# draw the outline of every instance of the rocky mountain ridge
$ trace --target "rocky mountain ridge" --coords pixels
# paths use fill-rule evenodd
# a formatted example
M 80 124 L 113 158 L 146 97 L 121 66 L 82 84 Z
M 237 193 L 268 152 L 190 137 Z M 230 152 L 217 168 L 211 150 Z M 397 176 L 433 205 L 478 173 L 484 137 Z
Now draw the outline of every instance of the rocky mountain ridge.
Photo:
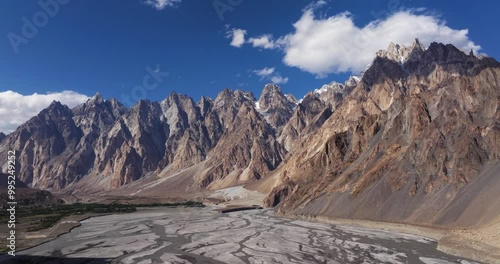
M 491 58 L 484 58 L 465 53 L 450 45 L 433 43 L 424 51 L 418 41 L 408 50 L 391 44 L 388 50 L 379 52 L 371 67 L 364 74 L 360 82 L 312 137 L 301 137 L 287 159 L 270 177 L 274 179 L 274 188 L 266 199 L 267 206 L 277 206 L 280 213 L 290 215 L 339 217 L 385 221 L 468 226 L 480 222 L 484 223 L 498 216 L 500 209 L 496 194 L 500 189 L 500 64 Z M 492 203 L 484 204 L 485 199 Z
M 0 135 L 0 160 L 10 148 L 19 152 L 19 178 L 30 186 L 42 189 L 83 194 L 118 190 L 121 194 L 162 196 L 201 192 L 254 182 L 259 190 L 267 195 L 266 206 L 277 206 L 280 213 L 309 216 L 330 216 L 390 221 L 420 221 L 428 223 L 473 223 L 465 216 L 473 209 L 483 221 L 492 218 L 491 213 L 500 212 L 496 205 L 477 205 L 479 198 L 497 201 L 493 194 L 498 190 L 500 165 L 500 64 L 494 59 L 463 52 L 450 45 L 431 43 L 427 49 L 417 40 L 409 47 L 392 44 L 386 50 L 378 52 L 372 64 L 361 77 L 352 77 L 343 84 L 333 82 L 310 92 L 299 101 L 273 84 L 266 85 L 257 100 L 251 92 L 225 89 L 214 98 L 203 97 L 197 102 L 188 96 L 173 93 L 160 102 L 140 101 L 129 109 L 114 99 L 105 100 L 98 94 L 83 104 L 72 109 L 55 102 L 9 135 Z
M 280 87 L 268 83 L 257 101 L 251 92 L 226 90 L 221 91 L 215 99 L 204 97 L 196 104 L 189 96 L 173 93 L 161 102 L 140 101 L 129 109 L 114 99 L 104 100 L 99 93 L 86 102 L 72 109 L 55 102 L 10 134 L 1 138 L 0 149 L 17 149 L 19 154 L 19 178 L 31 186 L 55 191 L 81 188 L 80 180 L 85 179 L 88 191 L 114 189 L 126 185 L 152 174 L 170 175 L 204 162 L 206 168 L 194 181 L 203 188 L 208 188 L 212 182 L 225 179 L 229 175 L 233 178 L 220 186 L 258 179 L 277 167 L 287 151 L 277 141 L 276 136 L 291 116 L 296 106 L 296 99 L 292 96 L 283 94 Z

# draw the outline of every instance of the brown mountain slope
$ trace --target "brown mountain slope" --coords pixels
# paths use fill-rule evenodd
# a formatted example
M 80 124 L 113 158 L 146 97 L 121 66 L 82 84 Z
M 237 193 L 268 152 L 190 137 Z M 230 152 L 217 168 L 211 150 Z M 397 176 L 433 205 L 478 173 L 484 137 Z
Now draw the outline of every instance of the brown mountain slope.
M 15 179 L 15 188 L 14 201 L 19 205 L 25 206 L 28 205 L 44 205 L 61 204 L 64 202 L 62 200 L 54 196 L 48 191 L 29 188 L 28 186 L 18 179 Z M 10 179 L 8 179 L 9 174 L 0 173 L 0 205 L 4 207 L 8 207 L 7 202 L 13 202 L 9 197 L 8 191 L 9 189 L 9 184 Z
M 404 66 L 380 53 L 361 81 L 313 137 L 302 138 L 292 151 L 291 156 L 274 174 L 277 184 L 266 200 L 267 205 L 279 204 L 278 211 L 284 214 L 317 215 L 387 221 L 439 224 L 472 225 L 490 220 L 500 212 L 498 192 L 500 175 L 500 65 L 494 60 L 467 55 L 450 45 L 433 43 L 425 52 L 416 44 Z

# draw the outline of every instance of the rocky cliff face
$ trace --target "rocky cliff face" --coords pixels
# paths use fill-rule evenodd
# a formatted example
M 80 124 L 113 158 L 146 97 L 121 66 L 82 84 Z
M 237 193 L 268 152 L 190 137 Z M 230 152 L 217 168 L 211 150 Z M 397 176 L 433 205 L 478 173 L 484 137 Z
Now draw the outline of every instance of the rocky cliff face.
M 491 212 L 500 212 L 496 205 L 476 207 L 478 194 L 473 190 L 482 189 L 482 196 L 495 200 L 494 193 L 498 191 L 499 174 L 498 170 L 500 145 L 500 63 L 488 58 L 479 58 L 464 53 L 452 46 L 434 43 L 425 51 L 417 41 L 411 48 L 400 48 L 392 44 L 387 51 L 380 52 L 357 86 L 342 102 L 334 113 L 312 137 L 300 139 L 290 158 L 275 173 L 279 183 L 265 201 L 270 205 L 279 204 L 279 212 L 286 214 L 318 215 L 392 221 L 407 221 L 444 224 L 455 223 L 465 225 L 476 222 L 464 212 L 475 210 L 477 218 L 492 218 Z M 460 196 L 463 192 L 470 194 L 466 197 Z
M 73 119 L 73 114 L 69 108 L 57 102 L 53 102 L 49 107 L 41 112 L 4 139 L 1 143 L 1 155 L 5 161 L 8 150 L 16 150 L 18 155 L 18 163 L 22 165 L 17 169 L 19 179 L 36 187 L 53 188 L 57 189 L 67 185 L 77 179 L 78 175 L 82 174 L 84 169 L 78 166 L 74 150 L 76 149 L 83 135 L 82 130 L 77 127 Z
M 165 142 L 169 129 L 168 124 L 161 122 L 162 111 L 159 103 L 146 101 L 140 101 L 117 120 L 106 133 L 101 136 L 97 141 L 97 154 L 94 163 L 95 172 L 105 178 L 109 188 L 115 188 L 134 181 L 138 179 L 146 173 L 156 169 L 165 151 Z
M 316 97 L 317 97 L 327 105 L 333 110 L 336 109 L 343 100 L 343 98 L 349 94 L 356 86 L 360 81 L 359 77 L 351 76 L 346 82 L 342 84 L 335 81 L 329 84 L 324 85 L 320 88 L 313 91 Z
M 255 105 L 256 109 L 279 134 L 282 128 L 288 121 L 292 115 L 297 104 L 296 99 L 292 96 L 287 96 L 283 94 L 281 88 L 274 84 L 267 84 L 264 88 L 258 101 Z
M 266 122 L 265 117 L 261 116 L 253 106 L 253 102 L 247 101 L 240 107 L 231 124 L 222 136 L 219 142 L 211 154 L 206 164 L 208 171 L 201 177 L 201 184 L 205 187 L 217 180 L 224 180 L 225 177 L 229 176 L 225 181 L 230 185 L 240 182 L 245 182 L 262 178 L 277 167 L 281 162 L 285 153 L 284 150 L 275 138 L 272 126 Z
M 293 110 L 293 97 L 283 95 L 279 87 L 272 85 L 264 89 L 262 102 L 266 107 L 266 113 L 259 113 L 255 108 L 256 100 L 252 93 L 241 91 L 223 90 L 214 100 L 204 96 L 197 104 L 188 96 L 173 93 L 160 103 L 141 100 L 129 110 L 114 99 L 105 100 L 98 94 L 83 104 L 71 109 L 56 102 L 0 142 L 0 150 L 17 149 L 19 154 L 20 178 L 31 186 L 49 190 L 74 189 L 79 192 L 92 192 L 118 188 L 136 181 L 148 175 L 172 175 L 194 166 L 202 166 L 204 171 L 192 179 L 197 186 L 215 188 L 259 179 L 277 167 L 283 159 L 285 151 L 276 139 L 276 129 L 286 123 L 286 117 L 279 116 L 278 112 L 290 115 Z M 278 103 L 285 108 L 282 112 L 272 103 Z
M 85 103 L 76 107 L 72 110 L 74 123 L 81 130 L 83 135 L 79 143 L 74 150 L 75 154 L 73 162 L 78 164 L 81 169 L 81 173 L 78 174 L 78 178 L 81 178 L 89 173 L 93 170 L 95 161 L 102 151 L 99 147 L 98 141 L 101 136 L 107 132 L 117 119 L 121 117 L 127 110 L 123 105 L 114 99 L 105 101 L 100 94 L 97 94 Z M 58 186 L 57 190 L 66 186 Z
M 279 137 L 280 143 L 284 146 L 287 151 L 290 151 L 294 146 L 297 140 L 305 136 L 310 133 L 313 133 L 317 128 L 321 127 L 325 120 L 329 118 L 332 113 L 332 108 L 323 101 L 316 93 L 310 92 L 305 96 L 297 107 L 292 116 L 284 127 Z

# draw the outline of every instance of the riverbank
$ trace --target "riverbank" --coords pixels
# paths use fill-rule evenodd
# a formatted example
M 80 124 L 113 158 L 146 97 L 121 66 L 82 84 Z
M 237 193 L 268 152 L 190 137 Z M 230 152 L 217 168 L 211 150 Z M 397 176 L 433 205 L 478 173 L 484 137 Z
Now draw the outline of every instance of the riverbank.
M 386 232 L 374 229 L 339 226 L 295 220 L 276 216 L 271 209 L 242 211 L 225 214 L 215 212 L 210 208 L 151 208 L 128 214 L 116 214 L 88 219 L 81 227 L 52 241 L 19 253 L 19 260 L 31 261 L 35 258 L 42 264 L 48 264 L 56 258 L 61 261 L 79 260 L 85 257 L 88 262 L 105 263 L 105 260 L 112 260 L 117 263 L 166 262 L 197 263 L 298 263 L 310 264 L 335 262 L 342 263 L 420 263 L 473 263 L 472 259 L 453 256 L 436 250 L 436 242 L 426 237 L 395 232 Z M 7 260 L 9 256 L 0 256 L 0 261 Z
M 107 215 L 105 214 L 84 214 L 82 215 L 73 215 L 65 217 L 60 220 L 54 225 L 48 228 L 41 230 L 28 232 L 23 228 L 19 229 L 20 236 L 17 237 L 16 242 L 16 251 L 20 251 L 35 247 L 40 245 L 51 241 L 69 232 L 73 229 L 80 226 L 82 221 L 94 217 Z M 0 227 L 0 233 L 5 233 L 2 231 Z
M 486 225 L 479 228 L 471 229 L 447 228 L 436 226 L 429 226 L 400 223 L 381 222 L 361 220 L 343 219 L 335 219 L 324 217 L 315 217 L 278 214 L 280 216 L 292 219 L 298 219 L 307 221 L 318 222 L 336 225 L 342 225 L 375 229 L 419 235 L 433 239 L 438 242 L 437 250 L 453 255 L 473 259 L 477 261 L 488 263 L 500 263 L 500 216 L 495 220 Z M 234 193 L 234 190 L 239 190 L 238 195 L 233 195 L 228 197 L 222 196 L 227 200 L 217 204 L 211 204 L 217 208 L 240 206 L 251 206 L 255 204 L 260 204 L 263 198 L 258 192 L 242 188 L 238 189 L 234 188 L 230 188 L 219 191 L 221 193 Z M 244 201 L 251 197 L 251 202 Z M 246 197 L 244 199 L 239 197 Z
M 438 250 L 449 254 L 474 259 L 481 262 L 490 263 L 500 263 L 500 216 L 495 220 L 486 225 L 479 228 L 459 229 L 461 228 L 447 228 L 440 226 L 429 226 L 401 223 L 379 222 L 362 220 L 342 219 L 335 219 L 324 217 L 315 217 L 280 214 L 278 215 L 292 219 L 299 219 L 307 221 L 319 222 L 336 225 L 344 225 L 407 233 L 427 237 L 438 241 Z M 245 195 L 234 195 L 226 197 L 226 201 L 215 205 L 219 208 L 235 206 L 250 206 L 254 204 L 261 204 L 262 195 L 258 192 L 240 187 L 238 194 L 241 193 Z M 230 188 L 219 191 L 221 193 L 234 193 L 235 188 Z M 252 198 L 250 203 L 246 201 L 248 197 Z M 245 197 L 245 200 L 239 197 Z
M 490 225 L 477 230 L 467 229 L 446 229 L 438 227 L 409 225 L 409 224 L 365 221 L 361 220 L 337 219 L 331 219 L 323 217 L 309 217 L 301 216 L 279 215 L 289 219 L 293 219 L 330 224 L 340 227 L 355 228 L 363 228 L 416 235 L 429 238 L 435 240 L 438 244 L 437 249 L 442 252 L 456 256 L 475 260 L 486 263 L 500 263 L 500 259 L 498 245 L 499 241 L 495 239 L 498 235 L 500 228 L 500 220 Z M 80 222 L 95 216 L 103 216 L 98 214 L 83 215 L 71 216 L 63 219 L 55 226 L 46 230 L 28 233 L 21 241 L 18 251 L 25 249 L 34 247 L 55 239 L 64 234 L 69 233 L 72 229 L 81 225 Z M 163 207 L 140 207 L 139 210 L 145 213 L 157 211 Z M 227 206 L 223 203 L 216 206 L 212 206 L 206 209 L 219 210 L 222 208 L 239 208 L 232 205 Z
M 43 206 L 27 206 L 21 207 L 18 211 L 18 219 L 16 219 L 16 252 L 31 248 L 51 241 L 81 225 L 81 222 L 92 217 L 114 214 L 130 213 L 145 208 L 150 208 L 161 207 L 165 208 L 188 207 L 204 207 L 202 203 L 191 201 L 167 203 L 137 204 L 122 204 L 118 203 L 108 204 L 85 203 L 62 204 Z M 7 225 L 0 225 L 0 237 L 8 237 L 9 230 Z M 1 247 L 0 254 L 4 254 L 9 251 L 9 247 Z M 6 216 L 2 216 L 4 220 Z
M 491 223 L 483 227 L 475 229 L 461 229 L 447 228 L 435 226 L 423 226 L 401 223 L 379 222 L 362 220 L 342 219 L 335 219 L 318 216 L 320 217 L 288 215 L 280 214 L 280 216 L 293 219 L 323 223 L 342 226 L 348 226 L 366 228 L 423 236 L 436 240 L 438 244 L 437 249 L 448 254 L 471 259 L 481 262 L 488 263 L 500 263 L 500 217 Z

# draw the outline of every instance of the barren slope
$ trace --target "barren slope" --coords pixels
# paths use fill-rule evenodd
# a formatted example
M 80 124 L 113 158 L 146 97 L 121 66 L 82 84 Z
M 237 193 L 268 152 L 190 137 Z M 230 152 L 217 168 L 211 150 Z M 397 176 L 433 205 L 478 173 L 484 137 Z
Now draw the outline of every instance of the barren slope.
M 317 215 L 385 221 L 467 226 L 485 223 L 499 215 L 500 169 L 500 70 L 498 62 L 488 58 L 478 58 L 473 55 L 467 55 L 450 45 L 434 43 L 425 51 L 415 43 L 408 60 L 402 65 L 381 52 L 355 89 L 347 96 L 337 110 L 313 136 L 299 140 L 288 159 L 271 175 L 277 183 L 266 201 L 267 205 L 279 205 L 278 210 L 281 214 L 298 215 Z

